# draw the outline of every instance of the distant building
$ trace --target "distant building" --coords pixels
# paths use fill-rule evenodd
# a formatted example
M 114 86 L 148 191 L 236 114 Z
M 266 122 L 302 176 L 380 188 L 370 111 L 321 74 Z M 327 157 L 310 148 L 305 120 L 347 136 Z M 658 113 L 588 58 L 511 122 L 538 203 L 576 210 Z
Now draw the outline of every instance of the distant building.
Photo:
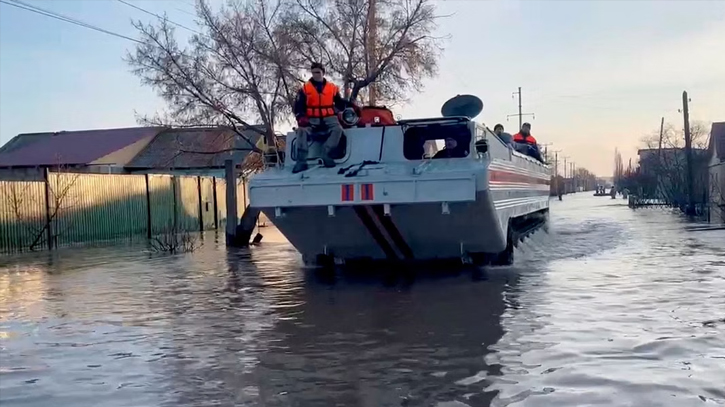
M 233 158 L 240 168 L 249 173 L 248 159 L 261 156 L 250 153 L 261 136 L 259 128 L 246 130 L 243 137 L 227 127 L 193 128 L 137 127 L 131 128 L 20 134 L 0 148 L 0 253 L 60 247 L 81 243 L 144 238 L 150 241 L 155 237 L 182 233 L 224 229 L 227 215 L 227 193 L 232 189 L 236 194 L 237 217 L 242 214 L 248 203 L 244 176 L 239 178 L 234 186 L 227 185 L 224 175 L 225 160 Z
M 711 136 L 708 150 L 709 156 L 709 184 L 710 206 L 710 221 L 713 223 L 725 223 L 725 122 L 718 122 L 712 124 Z
M 85 173 L 184 173 L 198 175 L 213 175 L 222 176 L 225 160 L 232 157 L 240 164 L 253 148 L 261 134 L 250 129 L 244 132 L 250 143 L 238 136 L 230 129 L 222 127 L 203 128 L 132 127 L 128 128 L 19 134 L 0 148 L 0 179 L 40 179 L 44 168 L 59 169 Z
M 162 172 L 177 173 L 181 172 L 208 175 L 223 176 L 224 161 L 231 158 L 240 164 L 253 148 L 261 135 L 253 130 L 246 131 L 245 135 L 249 141 L 237 136 L 232 129 L 218 127 L 216 128 L 192 128 L 170 129 L 159 132 L 140 152 L 124 165 L 125 170 L 132 172 L 150 172 L 157 173 Z
M 638 150 L 640 174 L 644 183 L 645 197 L 663 200 L 677 206 L 683 206 L 687 201 L 687 164 L 685 148 L 666 148 L 642 149 Z M 707 166 L 707 150 L 694 148 L 692 152 L 693 164 L 693 175 L 695 203 L 705 203 L 707 195 L 707 179 L 708 175 Z

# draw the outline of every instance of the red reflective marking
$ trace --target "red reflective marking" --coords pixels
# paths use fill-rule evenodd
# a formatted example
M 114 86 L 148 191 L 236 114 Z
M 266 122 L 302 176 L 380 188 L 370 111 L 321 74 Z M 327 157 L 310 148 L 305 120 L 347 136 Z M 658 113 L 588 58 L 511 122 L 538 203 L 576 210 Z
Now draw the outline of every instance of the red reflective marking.
M 374 198 L 374 189 L 373 184 L 361 184 L 361 199 L 364 200 L 373 200 Z
M 353 201 L 354 199 L 354 189 L 353 185 L 349 184 L 344 184 L 342 185 L 341 186 L 341 200 L 344 201 Z

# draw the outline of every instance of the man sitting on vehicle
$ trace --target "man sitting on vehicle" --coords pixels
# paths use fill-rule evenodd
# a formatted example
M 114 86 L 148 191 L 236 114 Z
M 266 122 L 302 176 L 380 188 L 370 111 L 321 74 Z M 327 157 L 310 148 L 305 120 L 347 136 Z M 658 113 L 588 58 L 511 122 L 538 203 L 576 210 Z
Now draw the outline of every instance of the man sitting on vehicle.
M 504 131 L 504 126 L 501 124 L 496 124 L 494 127 L 494 134 L 505 144 L 509 146 L 513 146 L 513 136 L 510 134 Z
M 437 152 L 433 157 L 433 159 L 446 158 L 462 158 L 467 157 L 469 153 L 467 148 L 464 146 L 459 147 L 457 140 L 451 137 L 447 137 L 445 140 L 445 148 Z
M 536 139 L 530 134 L 531 125 L 528 123 L 524 123 L 521 128 L 520 132 L 514 135 L 513 138 L 514 143 L 516 143 L 516 147 L 517 151 L 521 152 L 530 156 L 542 162 L 543 160 L 538 147 Z
M 325 69 L 321 63 L 312 63 L 311 68 L 312 76 L 299 91 L 294 107 L 294 112 L 298 123 L 296 143 L 296 163 L 292 171 L 294 173 L 305 171 L 308 167 L 306 160 L 308 153 L 308 137 L 311 133 L 323 130 L 328 131 L 329 135 L 324 143 L 321 158 L 325 167 L 333 167 L 337 164 L 330 156 L 330 152 L 334 150 L 339 144 L 343 131 L 337 116 L 337 112 L 345 109 L 345 103 L 340 95 L 338 87 L 324 78 Z

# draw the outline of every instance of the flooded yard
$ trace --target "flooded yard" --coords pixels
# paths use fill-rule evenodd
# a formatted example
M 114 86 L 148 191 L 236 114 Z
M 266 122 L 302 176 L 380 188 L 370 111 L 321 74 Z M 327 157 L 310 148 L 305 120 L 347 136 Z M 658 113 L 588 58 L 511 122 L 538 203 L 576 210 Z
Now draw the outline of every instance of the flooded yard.
M 515 266 L 478 273 L 467 271 L 420 271 L 414 274 L 374 270 L 364 273 L 327 275 L 302 269 L 298 253 L 271 228 L 265 228 L 263 245 L 247 250 L 228 251 L 208 235 L 202 248 L 191 254 L 170 256 L 150 255 L 137 246 L 73 249 L 0 258 L 0 404 L 5 407 L 106 406 L 443 406 L 725 406 L 725 230 L 690 231 L 684 221 L 662 209 L 629 210 L 625 200 L 581 194 L 552 202 L 550 234 L 539 232 L 518 250 Z

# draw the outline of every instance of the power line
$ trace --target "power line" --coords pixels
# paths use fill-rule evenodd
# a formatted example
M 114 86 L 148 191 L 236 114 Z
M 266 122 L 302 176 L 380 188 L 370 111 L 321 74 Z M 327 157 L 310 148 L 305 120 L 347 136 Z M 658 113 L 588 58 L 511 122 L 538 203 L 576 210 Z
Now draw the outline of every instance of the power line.
M 13 4 L 9 3 L 6 1 L 0 1 L 2 3 L 6 4 L 22 9 L 37 13 L 46 16 L 58 19 L 65 22 L 77 23 L 82 24 L 86 24 L 77 20 L 57 14 L 53 14 L 52 12 L 47 12 L 37 8 L 34 6 L 23 3 L 18 0 L 10 0 L 14 2 Z M 20 4 L 14 4 L 18 2 Z
M 0 0 L 0 3 L 8 5 L 28 11 L 45 16 L 86 28 L 124 39 L 141 44 L 143 43 L 136 39 L 120 34 L 95 26 L 73 18 L 69 17 L 35 6 L 23 2 L 19 0 Z
M 119 2 L 140 11 L 150 15 L 158 18 L 158 19 L 167 21 L 179 27 L 183 28 L 187 30 L 202 35 L 198 31 L 181 24 L 173 21 L 154 13 L 135 5 L 128 2 L 124 0 L 116 0 Z
M 197 17 L 198 16 L 188 11 L 177 7 L 176 10 L 191 16 L 193 17 Z

